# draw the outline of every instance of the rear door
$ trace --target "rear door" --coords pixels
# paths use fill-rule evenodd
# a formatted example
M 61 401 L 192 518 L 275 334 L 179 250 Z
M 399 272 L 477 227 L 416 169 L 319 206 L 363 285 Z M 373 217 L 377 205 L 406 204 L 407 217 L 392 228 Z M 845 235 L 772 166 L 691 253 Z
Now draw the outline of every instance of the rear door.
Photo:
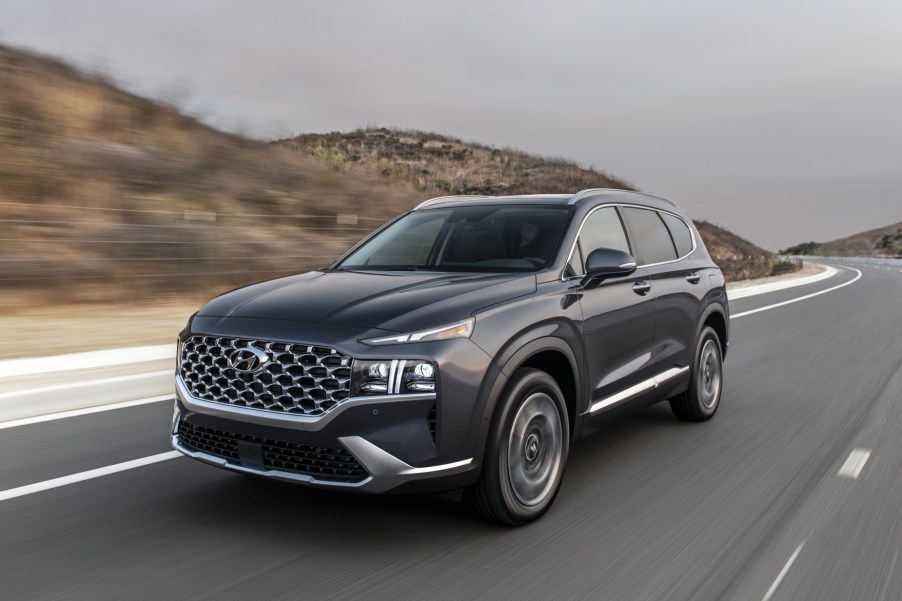
M 610 278 L 602 282 L 597 287 L 580 290 L 580 301 L 583 312 L 583 337 L 590 392 L 589 414 L 593 416 L 641 395 L 641 391 L 631 394 L 630 389 L 652 377 L 655 311 L 654 295 L 644 292 L 647 275 L 644 269 L 639 269 L 629 276 Z M 585 259 L 591 251 L 602 247 L 613 248 L 632 253 L 618 210 L 614 206 L 596 208 L 586 219 L 580 232 L 568 270 L 573 277 L 581 277 L 585 272 Z
M 674 373 L 670 370 L 685 368 L 691 364 L 692 345 L 706 287 L 696 272 L 690 256 L 694 246 L 691 231 L 681 218 L 667 212 L 635 207 L 623 207 L 623 214 L 637 248 L 639 264 L 646 270 L 656 305 L 656 321 L 654 337 L 655 360 L 655 375 Z

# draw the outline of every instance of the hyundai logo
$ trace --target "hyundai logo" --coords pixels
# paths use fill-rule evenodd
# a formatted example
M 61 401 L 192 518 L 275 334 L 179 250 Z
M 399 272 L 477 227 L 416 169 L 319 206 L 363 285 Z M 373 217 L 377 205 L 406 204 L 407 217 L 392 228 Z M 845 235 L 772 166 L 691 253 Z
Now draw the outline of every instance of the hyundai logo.
M 256 372 L 263 368 L 269 361 L 269 357 L 266 352 L 252 347 L 247 347 L 235 350 L 229 355 L 228 360 L 229 365 L 238 372 L 247 373 L 251 373 Z

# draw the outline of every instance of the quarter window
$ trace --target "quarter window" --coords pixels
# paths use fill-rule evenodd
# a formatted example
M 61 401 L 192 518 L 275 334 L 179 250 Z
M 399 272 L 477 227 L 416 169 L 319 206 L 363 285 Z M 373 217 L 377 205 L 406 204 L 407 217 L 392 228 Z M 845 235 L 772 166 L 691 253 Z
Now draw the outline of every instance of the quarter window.
M 683 220 L 673 215 L 661 212 L 660 214 L 666 225 L 670 233 L 677 250 L 678 255 L 681 257 L 685 256 L 692 251 L 692 236 L 688 226 Z
M 638 254 L 637 258 L 640 264 L 646 265 L 670 261 L 677 259 L 677 252 L 668 230 L 658 212 L 653 210 L 628 207 L 624 207 L 623 212 L 626 220 L 635 239 Z

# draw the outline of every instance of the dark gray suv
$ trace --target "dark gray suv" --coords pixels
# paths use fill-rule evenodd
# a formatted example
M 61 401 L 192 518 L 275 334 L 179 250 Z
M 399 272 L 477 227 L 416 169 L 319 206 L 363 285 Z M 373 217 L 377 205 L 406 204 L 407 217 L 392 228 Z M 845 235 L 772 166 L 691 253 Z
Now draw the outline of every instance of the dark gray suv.
M 375 231 L 330 267 L 241 288 L 214 299 L 193 316 L 179 338 L 176 411 L 171 435 L 174 447 L 189 457 L 238 472 L 330 489 L 369 492 L 417 492 L 465 489 L 464 500 L 478 515 L 510 525 L 524 524 L 544 514 L 560 489 L 570 444 L 594 431 L 611 415 L 667 399 L 679 419 L 701 421 L 712 417 L 720 401 L 729 319 L 723 275 L 712 261 L 691 221 L 669 201 L 623 190 L 593 189 L 574 194 L 496 197 L 446 197 L 429 200 Z

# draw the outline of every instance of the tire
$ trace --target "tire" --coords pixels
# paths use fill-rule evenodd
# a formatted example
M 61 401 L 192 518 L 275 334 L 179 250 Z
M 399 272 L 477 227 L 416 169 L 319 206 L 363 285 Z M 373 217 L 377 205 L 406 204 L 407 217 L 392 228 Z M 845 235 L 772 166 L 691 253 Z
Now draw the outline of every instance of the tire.
M 481 475 L 477 483 L 465 491 L 464 501 L 468 508 L 479 517 L 510 526 L 520 526 L 539 518 L 549 509 L 559 491 L 569 451 L 569 421 L 563 395 L 555 380 L 545 372 L 535 369 L 520 369 L 514 375 L 507 387 L 494 417 L 486 447 Z
M 713 328 L 706 326 L 702 331 L 695 351 L 688 390 L 670 400 L 671 409 L 678 418 L 685 421 L 704 421 L 710 419 L 717 411 L 722 393 L 723 383 L 723 359 L 721 343 L 717 334 Z

